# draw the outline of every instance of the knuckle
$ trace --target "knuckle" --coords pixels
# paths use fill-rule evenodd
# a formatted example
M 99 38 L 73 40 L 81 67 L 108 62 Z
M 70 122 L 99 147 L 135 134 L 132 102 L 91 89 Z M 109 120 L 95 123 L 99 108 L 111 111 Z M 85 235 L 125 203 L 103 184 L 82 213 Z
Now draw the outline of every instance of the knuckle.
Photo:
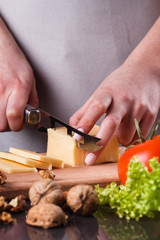
M 17 119 L 15 120 L 21 119 L 21 114 L 19 110 L 15 108 L 13 109 L 9 109 L 11 110 L 7 111 L 6 116 L 7 114 L 7 118 L 8 120 L 12 120 L 15 119 L 13 120 Z
M 35 85 L 35 80 L 31 69 L 31 72 L 25 72 L 21 75 L 17 77 L 17 76 L 13 78 L 12 84 L 13 83 L 15 89 L 18 90 L 23 89 L 21 88 L 28 90 L 26 91 L 30 91 L 30 90 L 33 85 L 34 83 Z
M 12 83 L 15 89 L 19 90 L 22 86 L 22 83 L 20 79 L 16 77 L 12 79 Z
M 35 79 L 33 71 L 31 67 L 27 70 L 29 71 L 24 75 L 24 83 L 27 83 L 27 85 L 31 85 L 30 84 L 34 85 L 35 83 Z
M 92 121 L 92 119 L 88 117 L 84 117 L 84 119 L 82 120 L 80 124 L 82 127 L 85 126 L 88 128 L 91 128 L 93 124 Z
M 23 64 L 21 69 L 22 69 L 20 73 L 19 71 L 19 77 L 23 79 L 24 78 L 33 78 L 34 76 L 34 74 L 32 68 L 29 64 Z
M 114 115 L 110 116 L 109 115 L 108 119 L 107 119 L 110 125 L 110 127 L 116 129 L 119 124 L 120 124 L 120 120 L 118 116 Z
M 155 119 L 156 113 L 156 111 L 152 110 L 154 111 L 148 111 L 147 114 L 147 119 L 151 122 Z
M 136 106 L 136 113 L 139 114 L 140 114 L 142 110 L 143 112 L 146 108 L 146 105 L 142 102 L 141 101 L 137 101 Z
M 148 113 L 151 117 L 155 117 L 156 114 L 157 116 L 159 109 L 159 104 L 157 103 L 155 104 L 149 105 L 148 108 Z
M 76 126 L 76 125 L 79 120 L 80 119 L 76 119 L 76 118 L 72 116 L 71 118 L 70 116 L 69 123 L 71 126 Z
M 69 121 L 70 125 L 72 125 L 76 126 L 79 121 L 81 120 L 82 114 L 80 111 L 75 112 L 70 118 Z
M 142 112 L 146 117 L 147 115 L 147 118 L 152 120 L 153 119 L 154 119 L 157 114 L 157 110 L 158 108 L 153 106 L 149 106 L 146 104 L 142 102 L 139 102 L 136 106 L 136 112 L 135 110 L 137 117 L 140 113 L 142 116 Z
M 91 106 L 94 110 L 95 111 L 99 113 L 100 111 L 100 113 L 104 113 L 106 110 L 105 106 L 104 105 L 100 100 L 96 99 L 94 99 L 91 104 Z
M 124 92 L 126 93 L 122 95 L 121 98 L 122 103 L 127 103 L 125 104 L 131 103 L 135 100 L 134 99 L 133 95 L 128 92 L 129 93 Z
M 29 64 L 28 64 L 24 66 L 24 71 L 25 75 L 32 77 L 34 76 L 34 74 L 32 68 Z

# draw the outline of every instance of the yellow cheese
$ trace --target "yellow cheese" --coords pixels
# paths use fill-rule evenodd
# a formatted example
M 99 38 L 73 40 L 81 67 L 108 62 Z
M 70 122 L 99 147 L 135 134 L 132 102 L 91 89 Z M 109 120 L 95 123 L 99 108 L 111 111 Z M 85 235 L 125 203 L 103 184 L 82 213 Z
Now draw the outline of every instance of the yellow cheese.
M 35 160 L 27 158 L 21 157 L 11 153 L 4 152 L 0 152 L 0 158 L 2 158 L 12 161 L 22 164 L 33 167 L 37 168 L 46 169 L 52 169 L 52 165 L 48 163 L 37 161 L 39 160 Z
M 48 135 L 47 152 L 47 156 L 59 159 L 64 161 L 64 167 L 85 165 L 85 154 L 87 152 L 77 147 L 75 139 L 69 135 L 67 135 L 67 131 L 66 128 L 58 128 L 55 130 L 50 128 L 49 130 L 48 128 Z M 97 164 L 105 162 L 117 162 L 119 158 L 119 145 L 118 140 L 116 136 L 114 136 L 110 141 L 97 160 L 95 164 Z M 95 136 L 99 128 L 96 124 L 92 130 L 91 130 L 89 134 Z
M 0 159 L 0 170 L 8 173 L 16 173 L 31 172 L 36 172 L 36 168 L 31 167 L 27 166 L 11 161 L 1 158 Z
M 74 138 L 70 136 L 63 132 L 63 130 L 61 129 L 53 130 L 55 129 L 48 129 L 48 135 L 47 152 L 47 156 L 59 159 L 64 161 L 65 165 L 65 167 L 68 166 L 77 166 L 82 165 L 82 162 L 81 161 L 84 157 L 84 152 L 83 150 L 76 147 L 76 142 Z
M 49 157 L 44 154 L 38 153 L 31 151 L 22 149 L 14 148 L 10 147 L 9 152 L 22 157 L 27 158 L 34 160 L 37 160 L 44 163 L 52 164 L 53 167 L 58 168 L 63 168 L 64 166 L 64 162 L 65 161 L 61 160 L 55 158 Z

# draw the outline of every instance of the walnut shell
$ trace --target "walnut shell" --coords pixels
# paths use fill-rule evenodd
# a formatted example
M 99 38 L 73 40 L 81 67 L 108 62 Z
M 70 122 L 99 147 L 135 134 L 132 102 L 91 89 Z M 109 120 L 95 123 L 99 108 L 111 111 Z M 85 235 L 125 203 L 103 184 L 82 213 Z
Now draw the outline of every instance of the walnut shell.
M 55 176 L 55 173 L 53 171 L 49 170 L 42 170 L 38 171 L 38 172 L 42 178 L 48 178 L 54 180 Z
M 5 201 L 5 197 L 1 196 L 0 197 L 0 212 L 3 211 L 9 211 L 10 210 L 10 206 L 6 200 Z
M 53 227 L 57 227 L 65 224 L 67 218 L 63 210 L 58 206 L 54 204 L 39 204 L 30 208 L 27 215 L 26 222 L 28 224 L 33 226 L 37 226 L 45 228 L 45 229 Z
M 54 181 L 50 179 L 43 179 L 39 181 L 33 183 L 29 190 L 29 198 L 32 204 L 34 205 L 43 203 L 52 203 L 61 206 L 63 206 L 66 200 L 63 192 L 60 185 L 58 184 Z
M 5 223 L 12 223 L 13 221 L 13 219 L 10 213 L 3 211 L 1 215 L 0 216 L 0 221 L 4 222 Z
M 80 215 L 84 215 L 84 216 L 93 214 L 97 209 L 99 204 L 99 200 L 96 192 L 91 185 L 76 185 L 69 190 L 67 196 L 67 203 L 71 210 L 75 213 Z
M 18 195 L 17 197 L 13 199 L 9 202 L 9 206 L 11 207 L 10 211 L 15 212 L 23 212 L 26 208 L 27 204 L 26 201 L 26 197 L 22 195 Z

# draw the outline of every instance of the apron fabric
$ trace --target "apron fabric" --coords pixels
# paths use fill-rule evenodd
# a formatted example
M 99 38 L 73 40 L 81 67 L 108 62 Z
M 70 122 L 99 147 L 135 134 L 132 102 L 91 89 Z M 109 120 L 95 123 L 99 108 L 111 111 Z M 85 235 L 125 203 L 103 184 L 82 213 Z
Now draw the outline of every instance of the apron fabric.
M 0 13 L 23 51 L 27 57 L 34 71 L 40 103 L 40 107 L 66 122 L 68 122 L 69 117 L 83 105 L 103 80 L 108 75 L 123 63 L 128 56 L 145 35 L 152 26 L 159 15 L 160 11 L 160 0 L 73 0 L 11 0 L 0 0 Z M 19 132 L 12 132 L 0 133 L 0 147 L 1 151 L 8 151 L 9 147 L 15 147 L 28 149 L 40 152 L 46 151 L 47 138 L 45 134 L 38 133 L 30 126 L 26 126 L 25 129 Z

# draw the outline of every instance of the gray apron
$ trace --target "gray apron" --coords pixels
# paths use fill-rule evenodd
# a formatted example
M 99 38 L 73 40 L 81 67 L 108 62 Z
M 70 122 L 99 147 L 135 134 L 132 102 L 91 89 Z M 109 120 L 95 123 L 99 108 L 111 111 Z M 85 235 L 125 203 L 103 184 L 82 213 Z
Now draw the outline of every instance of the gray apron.
M 33 68 L 37 84 L 37 88 L 40 101 L 40 107 L 67 122 L 71 115 L 82 106 L 103 80 L 108 75 L 123 63 L 124 61 L 151 27 L 160 14 L 160 0 L 57 0 L 0 0 L 0 13 L 12 32 L 18 43 L 26 55 Z M 12 132 L 0 133 L 0 151 L 8 151 L 9 146 L 28 149 L 41 152 L 46 151 L 47 139 L 45 135 L 37 132 L 30 126 L 26 126 L 21 132 Z

